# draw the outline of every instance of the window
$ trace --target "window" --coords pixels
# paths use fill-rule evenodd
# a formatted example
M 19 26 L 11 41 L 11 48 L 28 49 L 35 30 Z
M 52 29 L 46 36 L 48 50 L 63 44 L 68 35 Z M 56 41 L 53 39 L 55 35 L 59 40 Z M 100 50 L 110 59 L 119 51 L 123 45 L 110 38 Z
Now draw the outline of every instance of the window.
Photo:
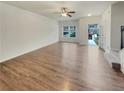
M 63 29 L 64 27 L 63 33 L 63 37 L 68 38 L 72 38 L 76 37 L 76 27 L 74 26 L 64 26 Z

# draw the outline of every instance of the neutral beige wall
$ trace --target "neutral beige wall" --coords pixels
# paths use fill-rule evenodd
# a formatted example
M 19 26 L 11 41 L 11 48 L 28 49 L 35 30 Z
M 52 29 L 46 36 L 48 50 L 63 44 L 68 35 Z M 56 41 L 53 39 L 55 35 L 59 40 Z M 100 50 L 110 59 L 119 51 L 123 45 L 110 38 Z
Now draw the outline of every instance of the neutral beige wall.
M 2 17 L 0 16 L 0 61 L 2 58 Z M 0 2 L 0 15 L 3 15 L 2 14 L 2 6 Z
M 88 43 L 88 24 L 100 24 L 101 22 L 101 17 L 99 16 L 95 16 L 97 17 L 89 17 L 81 18 L 79 21 L 79 40 L 80 44 L 87 45 Z
M 112 49 L 119 49 L 120 50 L 121 45 L 120 47 L 121 43 L 121 37 L 120 26 L 123 25 L 124 25 L 124 2 L 120 2 L 118 3 L 117 3 L 113 5 L 112 6 L 112 22 L 111 23 L 112 27 L 111 31 L 112 29 L 111 41 L 111 45 Z
M 43 16 L 41 16 L 37 14 L 21 9 L 10 5 L 0 3 L 2 4 L 2 11 L 3 9 L 2 17 L 3 21 L 2 22 L 2 47 L 3 47 L 1 52 L 2 54 L 2 60 L 0 60 L 1 61 L 7 60 L 14 57 L 18 56 L 31 51 L 48 45 L 57 42 L 59 39 L 59 33 L 58 22 L 56 21 Z M 1 18 L 1 14 L 0 16 Z
M 1 27 L 2 22 L 2 18 L 0 17 L 0 61 L 2 57 L 1 53 L 2 49 L 2 27 L 1 29 L 2 25 Z M 0 16 L 1 14 L 2 12 L 1 7 L 1 3 L 0 5 Z

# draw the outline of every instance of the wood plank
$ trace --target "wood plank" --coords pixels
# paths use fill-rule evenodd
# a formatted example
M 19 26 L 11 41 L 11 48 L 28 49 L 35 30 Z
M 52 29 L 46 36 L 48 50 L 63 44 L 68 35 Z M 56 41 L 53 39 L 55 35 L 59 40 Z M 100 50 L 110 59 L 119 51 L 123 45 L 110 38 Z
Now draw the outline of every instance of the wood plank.
M 61 42 L 53 44 L 47 47 L 42 48 L 32 52 L 13 59 L 0 64 L 2 66 L 0 69 L 0 90 L 124 90 L 124 75 L 120 72 L 115 72 L 109 65 L 106 61 L 104 57 L 104 52 L 101 50 L 96 46 L 82 46 L 72 43 L 68 43 Z

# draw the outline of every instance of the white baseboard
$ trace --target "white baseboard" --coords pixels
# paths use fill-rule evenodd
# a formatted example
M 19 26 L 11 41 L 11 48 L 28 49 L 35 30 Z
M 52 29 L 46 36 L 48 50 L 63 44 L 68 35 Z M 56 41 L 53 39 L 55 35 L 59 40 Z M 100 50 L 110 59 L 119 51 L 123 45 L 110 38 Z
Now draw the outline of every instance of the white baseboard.
M 88 45 L 88 43 L 85 43 L 79 42 L 79 45 Z

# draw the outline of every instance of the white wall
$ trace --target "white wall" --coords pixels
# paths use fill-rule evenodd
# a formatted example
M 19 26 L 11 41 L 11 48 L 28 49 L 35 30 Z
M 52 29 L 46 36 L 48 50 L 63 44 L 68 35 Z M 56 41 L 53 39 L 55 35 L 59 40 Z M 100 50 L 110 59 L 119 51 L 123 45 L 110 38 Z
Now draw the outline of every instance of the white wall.
M 101 22 L 101 17 L 99 16 L 95 16 L 97 17 L 89 17 L 81 18 L 79 21 L 79 40 L 80 44 L 87 45 L 88 45 L 88 24 L 100 24 Z
M 59 39 L 59 33 L 58 22 L 56 22 L 56 21 L 43 16 L 41 16 L 37 14 L 12 6 L 5 4 L 0 3 L 3 5 L 1 6 L 3 11 L 2 16 L 3 21 L 2 22 L 2 51 L 0 51 L 2 54 L 1 62 L 9 59 L 23 54 L 31 51 L 48 45 L 57 42 Z
M 111 48 L 111 7 L 108 7 L 104 12 L 102 15 L 102 22 L 101 23 L 103 35 L 103 47 L 106 52 L 110 52 Z
M 112 5 L 112 17 L 111 15 L 112 19 L 112 23 L 111 21 L 112 29 L 111 27 L 112 32 L 111 39 L 111 45 L 112 49 L 116 49 L 120 50 L 121 45 L 120 47 L 121 43 L 121 35 L 120 26 L 123 25 L 124 25 L 124 2 L 120 2 L 118 3 L 114 3 L 116 4 Z
M 78 38 L 79 34 L 78 36 L 79 32 L 79 31 L 78 27 L 79 29 L 78 24 L 78 20 L 72 20 L 70 21 L 60 21 L 59 24 L 59 34 L 60 38 L 59 36 L 60 41 L 64 41 L 73 42 L 78 42 L 79 40 L 79 36 Z M 75 37 L 71 38 L 64 38 L 63 35 L 63 26 L 76 26 L 76 37 L 74 38 Z
M 106 52 L 108 52 L 112 49 L 116 50 L 120 50 L 121 40 L 121 33 L 120 29 L 121 25 L 124 25 L 124 11 L 123 13 L 124 7 L 124 2 L 119 2 L 117 3 L 116 3 L 106 9 L 102 16 L 102 25 L 104 33 L 104 45 Z

